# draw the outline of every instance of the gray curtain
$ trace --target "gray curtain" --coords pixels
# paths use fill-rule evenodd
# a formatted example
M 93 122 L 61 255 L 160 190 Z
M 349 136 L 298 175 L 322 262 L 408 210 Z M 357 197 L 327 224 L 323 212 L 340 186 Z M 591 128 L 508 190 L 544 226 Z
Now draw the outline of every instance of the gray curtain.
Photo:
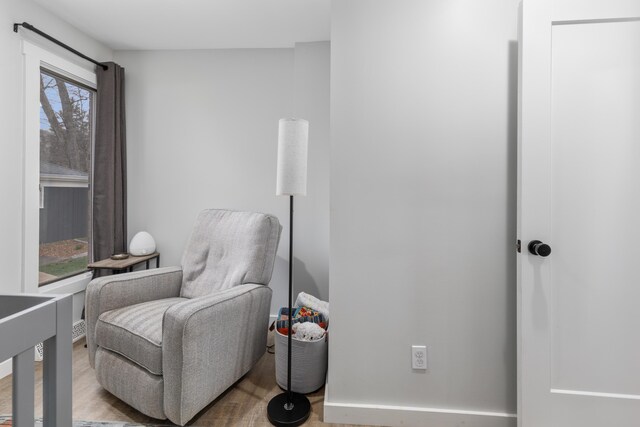
M 107 70 L 100 67 L 96 69 L 97 83 L 96 121 L 93 178 L 93 259 L 97 261 L 108 257 L 115 253 L 127 252 L 127 219 L 126 150 L 125 103 L 124 68 L 112 62 L 106 62 Z

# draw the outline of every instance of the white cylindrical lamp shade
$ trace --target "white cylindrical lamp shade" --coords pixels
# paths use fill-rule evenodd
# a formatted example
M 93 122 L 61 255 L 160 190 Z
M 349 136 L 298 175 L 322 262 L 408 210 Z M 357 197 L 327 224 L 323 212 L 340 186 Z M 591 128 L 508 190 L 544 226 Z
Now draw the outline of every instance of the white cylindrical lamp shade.
M 307 162 L 309 121 L 302 119 L 291 119 L 280 119 L 279 124 L 276 195 L 306 195 L 307 185 Z

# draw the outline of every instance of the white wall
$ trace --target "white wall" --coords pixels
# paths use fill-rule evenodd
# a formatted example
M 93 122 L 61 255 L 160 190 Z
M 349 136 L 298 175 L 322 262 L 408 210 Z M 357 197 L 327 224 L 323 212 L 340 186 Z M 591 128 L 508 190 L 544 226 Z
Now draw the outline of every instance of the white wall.
M 23 37 L 73 61 L 83 61 L 41 38 L 21 29 L 19 35 L 13 32 L 12 23 L 25 21 L 69 44 L 89 56 L 105 61 L 113 59 L 113 51 L 83 34 L 77 30 L 28 0 L 1 0 L 0 5 L 0 82 L 2 82 L 2 95 L 0 99 L 0 127 L 2 134 L 0 141 L 0 168 L 2 175 L 0 181 L 0 198 L 2 205 L 0 212 L 0 269 L 2 276 L 0 283 L 0 293 L 16 293 L 22 290 L 22 265 L 23 184 L 24 116 L 24 68 L 21 41 Z M 75 303 L 83 300 L 81 295 L 74 297 L 74 319 L 78 320 L 81 307 Z M 7 364 L 0 364 L 0 377 L 6 373 Z M 38 270 L 37 264 L 31 267 Z
M 316 296 L 325 301 L 329 300 L 329 201 L 330 125 L 329 121 L 330 99 L 330 42 L 317 42 L 315 43 L 296 43 L 294 54 L 294 115 L 309 120 L 310 124 L 307 196 L 296 198 L 294 202 L 295 213 L 294 218 L 296 222 L 294 229 L 295 291 L 303 291 Z M 281 221 L 288 221 L 287 217 L 281 217 Z M 288 234 L 283 239 L 288 243 Z M 280 300 L 279 305 L 284 305 Z
M 332 2 L 331 105 L 331 340 L 325 421 L 405 425 L 515 425 L 515 418 L 504 416 L 516 412 L 515 187 L 515 129 L 517 0 L 400 0 L 356 0 Z M 411 344 L 427 344 L 429 368 L 426 372 L 411 371 Z
M 274 290 L 272 313 L 286 303 L 288 244 L 288 198 L 275 196 L 278 120 L 301 111 L 310 114 L 309 196 L 296 208 L 296 218 L 319 218 L 319 229 L 328 227 L 328 56 L 324 46 L 283 49 L 196 50 L 188 51 L 116 51 L 116 61 L 126 68 L 129 239 L 138 231 L 146 230 L 154 236 L 162 256 L 162 265 L 179 265 L 184 248 L 198 213 L 204 208 L 227 208 L 265 212 L 276 214 L 284 227 L 271 286 Z M 316 230 L 304 230 L 302 221 L 296 224 L 296 266 L 301 286 L 325 297 L 328 293 L 328 235 L 316 235 Z M 294 87 L 305 87 L 317 81 L 325 85 L 308 91 L 310 98 L 294 96 Z M 322 67 L 312 70 L 307 63 L 320 60 Z M 309 105 L 317 99 L 326 103 L 324 108 Z M 298 59 L 297 50 L 304 49 L 305 56 Z M 321 258 L 306 259 L 319 253 Z

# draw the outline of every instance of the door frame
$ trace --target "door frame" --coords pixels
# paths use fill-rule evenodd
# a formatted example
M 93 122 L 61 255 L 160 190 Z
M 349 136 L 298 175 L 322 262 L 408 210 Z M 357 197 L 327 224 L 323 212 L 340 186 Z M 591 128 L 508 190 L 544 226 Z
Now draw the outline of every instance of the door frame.
M 539 105 L 551 105 L 551 93 L 547 89 L 551 82 L 551 57 L 550 53 L 551 37 L 551 0 L 522 1 L 519 6 L 518 48 L 518 115 L 517 234 L 521 248 L 517 258 L 517 321 L 518 325 L 517 352 L 518 427 L 543 426 L 539 411 L 543 396 L 536 396 L 535 390 L 541 390 L 543 376 L 533 374 L 549 364 L 549 353 L 533 343 L 536 332 L 535 320 L 529 310 L 522 309 L 534 295 L 549 295 L 549 284 L 550 268 L 543 258 L 528 256 L 526 247 L 529 241 L 537 239 L 547 242 L 551 239 L 550 220 L 550 208 L 545 191 L 522 191 L 531 182 L 535 182 L 538 190 L 551 188 L 551 163 L 540 160 L 550 156 L 551 118 L 550 109 L 539 108 Z M 523 289 L 522 276 L 535 274 L 539 278 L 533 289 Z M 538 220 L 530 221 L 528 215 L 535 215 Z M 548 69 L 548 73 L 540 73 L 539 69 Z

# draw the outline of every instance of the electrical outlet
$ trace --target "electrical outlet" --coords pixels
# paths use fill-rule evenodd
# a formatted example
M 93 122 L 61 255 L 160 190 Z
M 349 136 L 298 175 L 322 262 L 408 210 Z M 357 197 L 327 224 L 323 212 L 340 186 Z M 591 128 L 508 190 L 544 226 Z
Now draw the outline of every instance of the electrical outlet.
M 427 351 L 426 346 L 422 345 L 412 345 L 412 369 L 426 370 L 428 366 L 427 355 Z

